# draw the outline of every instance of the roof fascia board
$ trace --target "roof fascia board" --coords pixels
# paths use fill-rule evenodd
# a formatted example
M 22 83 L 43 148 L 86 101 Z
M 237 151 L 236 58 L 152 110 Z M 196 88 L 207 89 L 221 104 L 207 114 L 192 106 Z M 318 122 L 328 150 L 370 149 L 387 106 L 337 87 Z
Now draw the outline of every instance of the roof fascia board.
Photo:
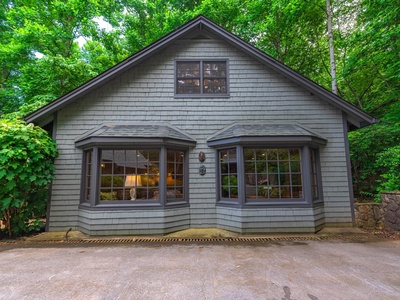
M 75 147 L 80 148 L 87 148 L 100 145 L 102 146 L 122 147 L 137 145 L 154 146 L 166 145 L 167 146 L 173 146 L 196 147 L 196 141 L 190 141 L 171 138 L 166 138 L 162 137 L 158 138 L 132 137 L 101 137 L 93 136 L 75 142 Z
M 321 138 L 310 136 L 255 136 L 242 136 L 238 137 L 233 137 L 224 139 L 208 141 L 207 144 L 210 147 L 216 147 L 238 145 L 242 145 L 249 146 L 256 145 L 260 146 L 264 145 L 269 146 L 280 146 L 287 145 L 294 146 L 307 144 L 316 145 L 326 145 L 327 141 Z

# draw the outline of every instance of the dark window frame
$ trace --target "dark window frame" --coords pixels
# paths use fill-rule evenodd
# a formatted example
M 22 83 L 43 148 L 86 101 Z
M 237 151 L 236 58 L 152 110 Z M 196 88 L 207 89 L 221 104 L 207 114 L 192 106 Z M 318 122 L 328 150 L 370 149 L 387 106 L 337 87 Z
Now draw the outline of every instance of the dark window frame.
M 140 174 L 140 177 L 145 185 L 141 185 L 141 187 L 136 187 L 137 194 L 141 196 L 144 191 L 147 198 L 139 197 L 135 200 L 135 204 L 148 203 L 157 203 L 156 199 L 152 199 L 154 190 L 159 190 L 159 185 L 152 187 L 148 185 L 148 177 L 155 174 L 148 174 L 149 169 L 144 173 L 139 173 L 139 166 L 137 160 L 135 166 L 131 168 L 134 171 L 128 172 L 127 170 L 129 162 L 125 159 L 122 166 L 119 167 L 124 169 L 123 173 L 114 174 L 116 163 L 115 157 L 109 162 L 103 161 L 103 153 L 111 151 L 113 156 L 116 154 L 116 151 L 125 151 L 124 156 L 125 158 L 128 151 L 136 151 L 140 153 L 140 151 L 158 151 L 158 158 L 157 162 L 159 166 L 161 151 L 158 147 L 144 147 L 113 149 L 109 149 L 109 147 L 99 148 L 100 168 L 99 170 L 100 178 L 99 188 L 100 196 L 98 200 L 100 204 L 107 204 L 111 205 L 120 204 L 127 204 L 126 200 L 129 201 L 131 187 L 126 187 L 125 184 L 126 177 L 132 174 Z M 110 199 L 102 199 L 102 192 L 106 190 L 110 190 Z M 115 190 L 115 193 L 122 192 L 123 199 L 116 200 L 112 199 Z M 121 187 L 115 186 L 116 179 L 121 177 L 123 178 L 123 186 Z M 103 186 L 103 178 L 106 179 L 110 176 L 110 188 Z M 103 172 L 104 169 L 112 169 L 109 173 Z M 162 177 L 160 173 L 158 177 Z M 139 155 L 136 152 L 135 155 Z
M 224 148 L 222 141 L 216 148 L 216 162 L 217 190 L 216 194 L 217 198 L 217 206 L 224 206 L 241 208 L 282 207 L 292 208 L 315 207 L 323 205 L 322 181 L 321 176 L 321 168 L 319 150 L 316 146 L 303 143 L 256 143 L 252 144 L 242 143 L 236 145 L 229 142 Z M 303 194 L 303 198 L 282 198 L 278 199 L 272 198 L 268 198 L 262 201 L 250 201 L 246 197 L 245 167 L 244 162 L 244 148 L 296 148 L 300 149 L 300 160 L 302 167 L 301 173 L 302 177 Z M 221 198 L 221 189 L 222 188 L 221 179 L 220 151 L 236 148 L 237 162 L 238 192 L 238 198 Z M 318 194 L 315 198 L 312 194 L 312 172 L 311 151 L 315 151 L 314 153 L 316 158 L 315 162 L 318 190 Z
M 297 147 L 243 147 L 244 157 L 244 171 L 246 188 L 245 193 L 247 203 L 255 202 L 254 203 L 269 201 L 295 201 L 304 198 L 303 191 L 301 148 Z M 248 185 L 247 178 L 250 177 L 255 181 L 255 185 Z M 298 171 L 291 170 L 297 162 L 299 162 Z M 296 177 L 300 180 L 301 184 L 292 182 Z M 247 165 L 252 166 L 252 171 L 247 170 Z M 298 189 L 298 197 L 295 197 L 296 189 Z M 251 160 L 245 156 L 250 154 Z M 289 197 L 284 195 L 289 191 Z M 287 157 L 280 157 L 285 153 Z M 264 168 L 263 172 L 258 170 Z M 298 158 L 293 158 L 295 154 Z
M 132 144 L 128 145 L 110 145 L 105 143 L 94 146 L 92 145 L 83 149 L 82 160 L 82 170 L 81 187 L 80 208 L 94 210 L 149 209 L 172 208 L 189 206 L 189 168 L 188 147 L 184 147 L 180 145 L 161 144 L 144 144 L 136 145 Z M 159 183 L 159 196 L 158 200 L 147 200 L 135 201 L 119 200 L 107 202 L 100 200 L 101 174 L 101 151 L 106 150 L 160 150 L 159 165 L 160 178 Z M 167 151 L 176 151 L 184 153 L 183 168 L 183 198 L 167 198 Z M 90 184 L 91 190 L 89 202 L 85 199 L 86 193 L 86 185 L 87 159 L 86 157 L 88 152 L 92 152 L 92 158 Z
M 200 98 L 198 97 L 215 98 L 221 97 L 224 98 L 229 97 L 229 59 L 194 59 L 192 60 L 175 60 L 174 89 L 174 96 L 177 98 Z M 178 64 L 181 63 L 199 63 L 199 75 L 191 78 L 195 80 L 199 80 L 200 89 L 199 93 L 178 93 L 178 80 L 187 78 L 185 77 L 178 77 Z M 209 80 L 210 79 L 225 79 L 226 89 L 226 93 L 210 93 L 204 92 L 204 84 L 205 80 Z M 210 77 L 204 76 L 204 70 L 203 66 L 208 63 L 225 63 L 225 77 Z

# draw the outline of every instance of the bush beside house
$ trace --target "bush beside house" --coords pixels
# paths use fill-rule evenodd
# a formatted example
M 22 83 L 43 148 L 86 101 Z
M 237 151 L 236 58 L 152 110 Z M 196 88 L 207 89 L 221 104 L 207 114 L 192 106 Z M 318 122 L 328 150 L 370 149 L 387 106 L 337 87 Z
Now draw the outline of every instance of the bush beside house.
M 9 236 L 22 234 L 30 231 L 38 229 L 44 225 L 40 219 L 46 214 L 46 201 L 48 193 L 48 187 L 53 177 L 54 171 L 53 160 L 57 155 L 57 151 L 55 143 L 50 137 L 46 131 L 39 127 L 17 120 L 0 120 L 0 187 L 0 218 Z

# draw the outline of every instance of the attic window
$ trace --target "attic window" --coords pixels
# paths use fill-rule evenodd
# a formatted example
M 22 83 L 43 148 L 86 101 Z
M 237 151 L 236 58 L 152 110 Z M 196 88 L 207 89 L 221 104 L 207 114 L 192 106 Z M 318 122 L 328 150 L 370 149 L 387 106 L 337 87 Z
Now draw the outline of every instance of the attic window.
M 227 72 L 227 61 L 178 61 L 176 64 L 176 95 L 228 95 Z

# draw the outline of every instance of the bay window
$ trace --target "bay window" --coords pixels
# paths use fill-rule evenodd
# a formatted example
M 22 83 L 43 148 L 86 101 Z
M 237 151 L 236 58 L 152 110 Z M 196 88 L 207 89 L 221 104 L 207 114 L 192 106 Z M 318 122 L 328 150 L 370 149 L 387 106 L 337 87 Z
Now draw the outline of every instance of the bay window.
M 102 125 L 99 129 L 93 130 L 76 141 L 76 146 L 83 149 L 81 207 L 94 209 L 119 208 L 173 207 L 180 206 L 188 204 L 188 161 L 187 152 L 189 147 L 194 146 L 195 142 L 182 132 L 169 126 L 155 125 L 151 126 L 141 125 Z
M 261 125 L 233 124 L 215 135 L 208 139 L 208 145 L 217 149 L 217 201 L 219 205 L 224 205 L 240 207 L 259 207 L 263 206 L 286 207 L 307 207 L 323 204 L 322 196 L 321 177 L 319 158 L 319 148 L 326 144 L 326 140 L 317 134 L 296 124 L 277 124 Z

